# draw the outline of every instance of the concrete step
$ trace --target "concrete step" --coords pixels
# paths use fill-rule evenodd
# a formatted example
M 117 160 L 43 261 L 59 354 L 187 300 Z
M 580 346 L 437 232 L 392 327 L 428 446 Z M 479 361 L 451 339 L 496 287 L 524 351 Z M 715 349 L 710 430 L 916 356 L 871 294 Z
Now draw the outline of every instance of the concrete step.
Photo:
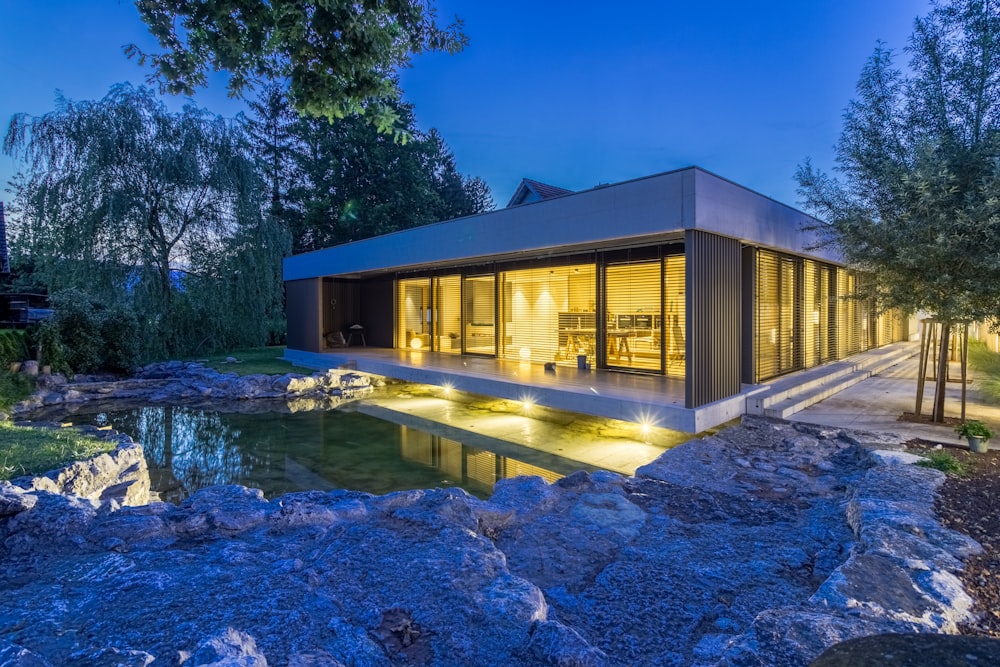
M 799 394 L 813 390 L 830 382 L 834 382 L 856 371 L 855 365 L 849 362 L 834 362 L 816 368 L 801 372 L 772 381 L 766 390 L 750 399 L 758 403 L 754 407 L 759 410 L 763 410 L 775 404 Z M 758 410 L 752 414 L 764 414 Z
M 919 353 L 919 349 L 915 348 L 903 348 L 894 352 L 893 354 L 877 358 L 870 363 L 863 366 L 862 368 L 869 371 L 873 376 L 883 372 L 887 369 L 900 363 Z
M 871 373 L 866 370 L 855 370 L 849 374 L 840 376 L 834 380 L 822 384 L 778 402 L 772 403 L 763 409 L 763 415 L 771 417 L 786 419 L 798 412 L 870 377 Z
M 917 346 L 910 344 L 897 345 L 870 351 L 844 360 L 834 362 L 774 380 L 767 389 L 747 398 L 747 413 L 785 418 L 846 388 L 906 360 L 917 352 Z

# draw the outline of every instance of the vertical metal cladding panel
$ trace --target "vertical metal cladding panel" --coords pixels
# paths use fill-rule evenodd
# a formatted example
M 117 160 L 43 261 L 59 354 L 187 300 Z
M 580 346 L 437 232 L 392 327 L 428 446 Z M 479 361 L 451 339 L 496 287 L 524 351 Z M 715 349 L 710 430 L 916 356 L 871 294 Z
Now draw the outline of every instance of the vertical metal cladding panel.
M 687 331 L 686 408 L 697 407 L 738 394 L 741 388 L 742 271 L 741 266 L 741 245 L 739 241 L 703 232 L 691 230 L 685 234 L 687 315 Z
M 392 276 L 386 276 L 363 280 L 360 287 L 360 322 L 365 328 L 366 342 L 368 346 L 389 348 L 393 347 L 394 338 L 393 334 L 394 314 L 394 281 Z
M 321 332 L 325 340 L 328 333 L 340 332 L 346 337 L 349 332 L 349 326 L 360 323 L 360 281 L 325 278 L 323 282 L 322 308 L 323 316 Z
M 298 350 L 317 352 L 321 352 L 322 282 L 320 278 L 285 281 L 287 330 L 286 339 L 287 347 Z

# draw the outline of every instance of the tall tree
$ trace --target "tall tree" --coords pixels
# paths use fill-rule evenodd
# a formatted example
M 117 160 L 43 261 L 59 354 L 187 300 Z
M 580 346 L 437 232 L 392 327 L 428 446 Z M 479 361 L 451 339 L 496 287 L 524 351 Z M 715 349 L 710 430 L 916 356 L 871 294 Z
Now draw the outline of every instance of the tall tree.
M 244 122 L 254 154 L 259 162 L 259 168 L 269 192 L 271 214 L 280 218 L 284 207 L 282 200 L 289 187 L 293 174 L 291 162 L 295 139 L 293 132 L 298 116 L 288 102 L 287 95 L 281 86 L 272 83 L 265 86 L 257 99 L 248 102 L 251 114 Z
M 353 115 L 334 121 L 307 116 L 299 118 L 282 133 L 261 130 L 275 125 L 275 120 L 292 111 L 286 101 L 286 111 L 279 111 L 281 96 L 274 96 L 252 108 L 254 117 L 248 122 L 252 136 L 268 135 L 255 143 L 262 171 L 280 173 L 281 222 L 291 231 L 294 252 L 307 251 L 491 209 L 492 201 L 488 186 L 480 179 L 463 177 L 457 170 L 454 157 L 435 129 L 425 134 L 416 127 L 412 106 L 392 99 L 386 100 L 399 120 L 408 140 L 401 141 L 378 131 L 363 116 Z M 281 169 L 276 169 L 279 160 L 285 160 Z
M 281 304 L 280 283 L 265 285 L 243 280 L 223 303 L 220 291 L 206 286 L 221 279 L 221 272 L 242 260 L 249 269 L 273 274 L 287 248 L 286 237 L 262 215 L 260 181 L 248 152 L 242 126 L 190 106 L 174 115 L 147 89 L 119 85 L 97 102 L 73 102 L 59 97 L 55 111 L 39 117 L 14 115 L 4 140 L 4 151 L 25 160 L 28 172 L 15 191 L 21 217 L 14 241 L 20 252 L 31 257 L 37 277 L 52 291 L 77 286 L 105 301 L 129 300 L 144 318 L 142 335 L 147 354 L 182 353 L 201 343 L 216 345 L 264 337 L 254 326 Z M 187 330 L 184 317 L 199 300 L 209 304 L 207 318 L 196 323 L 205 333 Z M 245 237 L 258 241 L 251 252 Z
M 380 102 L 395 91 L 394 73 L 409 64 L 411 55 L 427 51 L 459 52 L 467 43 L 459 18 L 447 26 L 438 25 L 433 0 L 327 0 L 323 1 L 289 0 L 135 0 L 140 15 L 165 52 L 146 55 L 134 43 L 126 46 L 126 54 L 152 66 L 165 91 L 192 95 L 195 88 L 205 86 L 208 69 L 229 71 L 229 91 L 236 96 L 264 81 L 288 81 L 291 102 L 301 112 L 333 119 L 367 111 L 382 131 L 394 128 L 397 120 L 391 106 Z
M 862 71 L 855 98 L 844 111 L 844 125 L 837 147 L 837 179 L 814 169 L 808 161 L 796 171 L 801 195 L 807 207 L 826 223 L 817 227 L 825 243 L 835 246 L 848 262 L 875 275 L 870 290 L 883 307 L 932 313 L 943 325 L 942 352 L 947 351 L 949 329 L 958 321 L 989 320 L 996 324 L 1000 315 L 1000 86 L 1000 3 L 995 0 L 934 1 L 929 15 L 917 20 L 906 50 L 910 65 L 904 72 L 895 65 L 892 51 L 880 44 Z M 946 355 L 942 354 L 935 415 L 942 418 Z

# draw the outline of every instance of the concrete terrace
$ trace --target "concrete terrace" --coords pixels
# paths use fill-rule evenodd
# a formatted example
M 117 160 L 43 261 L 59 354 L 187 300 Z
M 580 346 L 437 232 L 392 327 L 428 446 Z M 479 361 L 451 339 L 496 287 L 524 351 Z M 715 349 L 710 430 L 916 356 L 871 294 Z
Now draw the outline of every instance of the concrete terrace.
M 569 367 L 559 367 L 553 372 L 546 372 L 541 364 L 400 349 L 350 347 L 324 353 L 314 353 L 286 349 L 285 358 L 298 365 L 318 369 L 348 367 L 361 371 L 418 383 L 450 387 L 459 391 L 518 401 L 526 401 L 552 408 L 693 433 L 700 432 L 743 414 L 747 396 L 761 389 L 753 386 L 737 396 L 694 409 L 684 408 L 684 380 L 659 376 L 597 370 L 583 371 Z
M 458 391 L 536 404 L 552 408 L 691 433 L 698 433 L 739 417 L 746 412 L 784 418 L 879 373 L 916 353 L 916 343 L 899 343 L 810 369 L 782 376 L 762 385 L 748 386 L 738 395 L 697 408 L 685 408 L 684 403 L 684 380 L 658 375 L 648 375 L 599 370 L 584 371 L 566 367 L 547 372 L 541 364 L 400 349 L 351 347 L 320 354 L 286 349 L 285 358 L 300 366 L 321 369 L 345 367 L 416 383 L 450 387 Z

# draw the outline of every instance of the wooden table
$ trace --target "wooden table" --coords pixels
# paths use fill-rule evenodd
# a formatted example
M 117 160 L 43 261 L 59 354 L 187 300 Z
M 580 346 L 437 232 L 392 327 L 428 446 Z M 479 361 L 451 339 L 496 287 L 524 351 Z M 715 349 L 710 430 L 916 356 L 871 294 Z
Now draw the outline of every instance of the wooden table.
M 608 349 L 608 360 L 614 355 L 620 361 L 623 356 L 627 357 L 628 362 L 631 363 L 633 359 L 632 353 L 628 339 L 636 336 L 635 330 L 629 329 L 610 329 L 607 331 Z

